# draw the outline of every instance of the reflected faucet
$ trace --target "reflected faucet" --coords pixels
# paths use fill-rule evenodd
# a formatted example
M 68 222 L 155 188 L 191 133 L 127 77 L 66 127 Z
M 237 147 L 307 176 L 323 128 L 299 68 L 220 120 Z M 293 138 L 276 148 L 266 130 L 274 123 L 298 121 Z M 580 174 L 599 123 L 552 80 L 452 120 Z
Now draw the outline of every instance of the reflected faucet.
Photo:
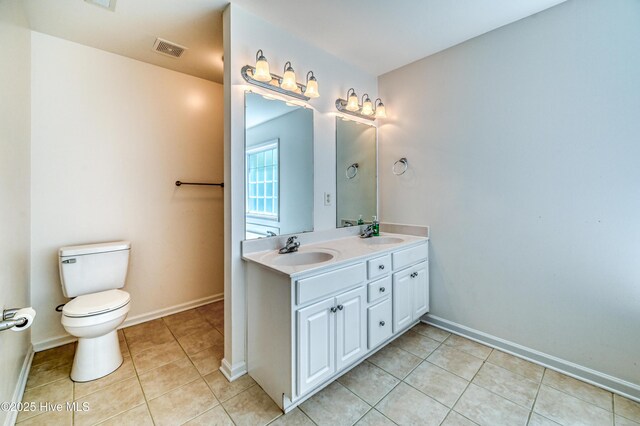
M 267 230 L 269 231 L 266 231 L 266 237 L 272 237 L 278 235 L 275 232 L 271 231 Z
M 282 254 L 296 252 L 300 246 L 300 242 L 297 241 L 298 236 L 292 236 L 287 239 L 285 246 L 280 249 L 279 248 L 279 253 Z
M 360 235 L 360 238 L 370 238 L 373 236 L 374 230 L 374 226 L 375 225 L 371 224 L 364 229 Z

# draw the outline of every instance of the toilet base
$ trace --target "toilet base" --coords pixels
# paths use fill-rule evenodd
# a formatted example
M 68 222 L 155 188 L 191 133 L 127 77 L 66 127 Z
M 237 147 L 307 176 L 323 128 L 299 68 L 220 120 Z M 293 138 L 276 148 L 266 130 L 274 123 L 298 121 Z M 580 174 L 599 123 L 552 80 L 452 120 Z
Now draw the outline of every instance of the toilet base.
M 70 377 L 75 382 L 84 382 L 94 380 L 100 378 L 109 374 L 116 370 L 123 362 L 123 358 L 120 351 L 118 335 L 116 329 L 102 336 L 91 338 L 79 338 L 76 350 Z

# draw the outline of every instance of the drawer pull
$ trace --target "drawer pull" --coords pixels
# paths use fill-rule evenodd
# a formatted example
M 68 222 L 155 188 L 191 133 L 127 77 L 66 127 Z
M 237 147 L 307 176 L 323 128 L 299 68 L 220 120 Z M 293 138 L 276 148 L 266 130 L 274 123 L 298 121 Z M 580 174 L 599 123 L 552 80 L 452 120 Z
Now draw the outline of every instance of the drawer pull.
M 339 310 L 343 310 L 344 306 L 342 305 L 338 305 L 337 308 Z
M 382 263 L 380 266 L 379 264 L 379 269 L 382 270 L 386 269 L 385 268 L 385 267 Z
M 385 287 L 381 287 L 380 286 L 379 291 L 383 293 L 384 291 L 385 293 L 386 289 Z
M 333 308 L 330 308 L 331 313 L 335 313 L 337 312 L 337 308 L 335 307 L 331 307 Z
M 380 321 L 379 325 L 381 326 L 385 326 L 385 321 Z
M 412 278 L 414 278 L 418 276 L 418 273 L 417 272 L 413 272 L 410 276 Z

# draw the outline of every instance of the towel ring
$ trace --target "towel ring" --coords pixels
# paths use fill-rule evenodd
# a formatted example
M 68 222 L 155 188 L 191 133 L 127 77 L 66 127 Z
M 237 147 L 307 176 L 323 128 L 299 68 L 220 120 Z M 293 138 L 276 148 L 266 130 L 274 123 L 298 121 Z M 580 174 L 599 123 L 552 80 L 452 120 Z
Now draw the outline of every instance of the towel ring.
M 348 167 L 345 172 L 347 179 L 352 179 L 356 176 L 358 172 L 359 165 L 358 163 L 354 163 Z
M 408 162 L 407 158 L 404 157 L 400 159 L 396 161 L 395 161 L 392 167 L 392 173 L 397 176 L 403 175 L 407 170 L 408 168 Z M 403 167 L 401 171 L 397 171 L 396 167 L 399 163 L 403 165 Z

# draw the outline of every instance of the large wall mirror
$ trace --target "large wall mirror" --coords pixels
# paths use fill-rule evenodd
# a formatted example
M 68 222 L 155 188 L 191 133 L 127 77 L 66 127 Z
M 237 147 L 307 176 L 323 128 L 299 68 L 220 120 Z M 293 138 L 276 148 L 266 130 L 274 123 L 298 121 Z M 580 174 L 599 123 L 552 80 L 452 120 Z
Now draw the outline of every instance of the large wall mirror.
M 337 213 L 336 217 L 337 227 L 352 226 L 361 223 L 371 223 L 372 217 L 377 215 L 377 130 L 374 126 L 336 117 L 336 201 Z
M 255 93 L 247 92 L 245 98 L 245 219 L 246 239 L 252 239 L 285 234 L 313 231 L 313 176 L 314 170 L 313 147 L 313 110 L 267 98 Z

